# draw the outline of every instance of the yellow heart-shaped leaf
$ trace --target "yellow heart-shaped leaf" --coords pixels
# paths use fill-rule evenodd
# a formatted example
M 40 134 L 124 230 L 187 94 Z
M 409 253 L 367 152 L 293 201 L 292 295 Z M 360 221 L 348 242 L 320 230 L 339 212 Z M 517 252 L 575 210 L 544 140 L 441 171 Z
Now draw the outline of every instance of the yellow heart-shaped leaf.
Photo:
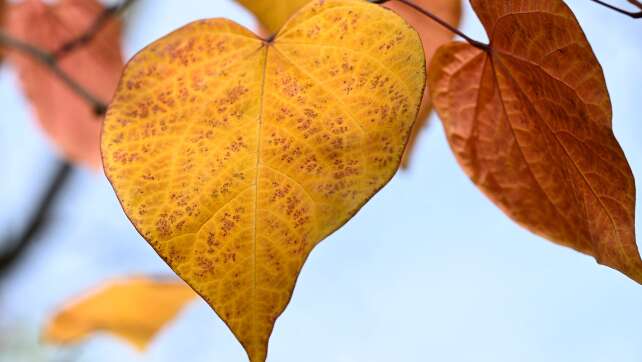
M 276 320 L 288 304 L 300 269 L 314 246 L 345 223 L 395 174 L 420 103 L 425 81 L 424 55 L 418 34 L 393 12 L 361 0 L 327 0 L 310 3 L 288 22 L 272 42 L 264 41 L 233 22 L 219 19 L 194 22 L 157 41 L 136 55 L 127 67 L 105 121 L 102 143 L 105 170 L 130 220 L 168 264 L 204 298 L 233 331 L 254 362 L 266 360 L 268 340 Z
M 50 343 L 61 344 L 67 344 L 79 342 L 96 332 L 108 332 L 122 338 L 140 350 L 144 350 L 161 328 L 176 316 L 185 305 L 197 297 L 193 290 L 182 281 L 165 281 L 146 278 L 134 278 L 113 281 L 101 286 L 87 295 L 79 298 L 55 313 L 45 327 L 43 338 Z

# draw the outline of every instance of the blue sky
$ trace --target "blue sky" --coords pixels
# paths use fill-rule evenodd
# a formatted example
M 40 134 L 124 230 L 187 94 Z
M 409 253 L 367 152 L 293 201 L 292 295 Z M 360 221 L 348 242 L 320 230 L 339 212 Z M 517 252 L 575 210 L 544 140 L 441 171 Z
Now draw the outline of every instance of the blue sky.
M 411 171 L 401 173 L 349 223 L 322 243 L 312 254 L 301 275 L 290 306 L 277 323 L 270 347 L 270 362 L 386 362 L 390 361 L 563 362 L 642 362 L 642 287 L 612 270 L 597 265 L 592 258 L 555 245 L 516 226 L 474 187 L 457 165 L 446 142 L 441 124 L 435 118 L 430 128 L 423 134 Z M 136 274 L 171 272 L 126 220 L 104 175 L 81 169 L 77 172 L 54 216 L 53 226 L 6 285 L 0 298 L 0 323 L 21 325 L 26 331 L 19 336 L 3 336 L 36 347 L 37 330 L 48 314 L 67 299 L 110 278 Z M 603 66 L 614 106 L 614 128 L 636 176 L 642 179 L 642 124 L 640 120 L 642 97 L 642 24 L 604 9 L 587 0 L 569 1 Z M 6 232 L 5 224 L 17 227 L 32 204 L 55 156 L 32 119 L 9 67 L 0 70 L 0 157 L 4 176 L 0 178 L 0 231 Z M 146 354 L 139 354 L 112 337 L 101 335 L 70 351 L 78 361 L 175 361 L 180 360 L 218 362 L 246 361 L 244 353 L 227 328 L 202 301 L 191 304 L 171 326 L 164 330 Z M 254 20 L 231 0 L 142 0 L 133 13 L 125 44 L 127 58 L 153 40 L 194 19 L 225 16 L 253 28 Z M 462 30 L 477 39 L 486 37 L 468 5 Z M 62 351 L 42 347 L 37 356 L 22 357 L 24 361 L 48 361 Z M 0 353 L 0 361 L 21 362 L 19 355 Z

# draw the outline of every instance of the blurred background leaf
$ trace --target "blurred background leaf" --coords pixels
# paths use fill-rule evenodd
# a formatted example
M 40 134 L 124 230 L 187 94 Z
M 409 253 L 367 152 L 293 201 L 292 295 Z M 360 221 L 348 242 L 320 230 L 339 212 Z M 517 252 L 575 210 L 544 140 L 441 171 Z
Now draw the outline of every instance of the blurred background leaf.
M 64 157 L 97 170 L 100 165 L 99 137 L 102 115 L 97 115 L 96 110 L 68 86 L 47 67 L 22 52 L 10 51 L 8 57 L 19 75 L 23 90 L 32 104 L 36 118 L 46 133 L 52 140 Z M 47 4 L 40 0 L 27 0 L 17 4 L 13 4 L 8 8 L 7 31 L 12 36 L 46 51 L 54 53 L 67 43 L 87 31 L 104 10 L 103 6 L 94 0 L 65 0 L 52 4 Z M 96 97 L 106 103 L 111 98 L 118 82 L 123 65 L 123 57 L 121 53 L 121 25 L 119 21 L 111 21 L 88 43 L 61 54 L 58 58 L 59 67 Z
M 77 343 L 84 340 L 94 333 L 101 332 L 108 332 L 123 339 L 140 351 L 144 351 L 160 329 L 172 321 L 185 305 L 198 297 L 196 293 L 182 281 L 172 280 L 155 279 L 144 277 L 138 277 L 127 279 L 120 279 L 104 283 L 93 291 L 68 303 L 65 307 L 55 313 L 44 328 L 43 338 L 49 343 L 65 345 Z

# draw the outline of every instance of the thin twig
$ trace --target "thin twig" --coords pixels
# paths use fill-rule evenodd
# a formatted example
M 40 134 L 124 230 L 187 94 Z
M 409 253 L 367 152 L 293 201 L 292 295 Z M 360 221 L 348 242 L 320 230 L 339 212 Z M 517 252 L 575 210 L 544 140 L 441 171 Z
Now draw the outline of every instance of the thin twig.
M 411 1 L 407 0 L 395 0 L 407 6 L 412 8 L 417 11 L 431 19 L 443 27 L 467 41 L 471 45 L 485 51 L 489 51 L 490 47 L 489 45 L 471 38 L 458 29 L 429 11 Z M 390 0 L 369 0 L 369 2 L 377 4 L 384 4 Z
M 638 0 L 628 0 L 631 4 L 637 7 L 641 10 L 642 10 L 642 2 Z
M 590 0 L 598 4 L 610 9 L 619 13 L 630 17 L 634 19 L 638 19 L 642 18 L 642 5 L 639 1 L 635 0 L 629 0 L 630 3 L 636 6 L 641 9 L 641 11 L 638 12 L 634 12 L 623 9 L 620 8 L 605 2 L 606 1 L 598 0 Z
M 48 219 L 48 214 L 64 186 L 72 173 L 72 166 L 66 162 L 60 162 L 49 185 L 37 205 L 32 216 L 23 232 L 17 238 L 8 240 L 2 242 L 9 249 L 5 251 L 0 255 L 0 275 L 4 275 L 9 270 L 19 261 L 24 253 L 32 244 L 42 230 L 46 226 Z
M 110 20 L 120 15 L 137 0 L 125 0 L 120 4 L 108 7 L 105 8 L 97 17 L 87 30 L 78 36 L 65 43 L 52 53 L 55 58 L 60 59 L 71 52 L 75 49 L 84 45 L 92 41 L 95 36 L 108 24 Z
M 19 51 L 44 65 L 73 91 L 87 102 L 94 110 L 98 114 L 104 114 L 107 107 L 105 103 L 101 101 L 88 90 L 74 80 L 64 71 L 60 67 L 56 58 L 53 54 L 36 47 L 32 45 L 15 38 L 0 30 L 0 44 Z
M 59 49 L 53 52 L 48 52 L 11 36 L 0 29 L 0 44 L 19 51 L 31 57 L 50 69 L 52 73 L 67 85 L 74 92 L 87 101 L 98 116 L 106 113 L 107 105 L 89 91 L 74 80 L 64 71 L 59 67 L 59 60 L 80 47 L 90 43 L 111 19 L 119 15 L 132 5 L 137 0 L 124 0 L 121 4 L 105 8 L 96 18 L 86 31 L 62 45 Z

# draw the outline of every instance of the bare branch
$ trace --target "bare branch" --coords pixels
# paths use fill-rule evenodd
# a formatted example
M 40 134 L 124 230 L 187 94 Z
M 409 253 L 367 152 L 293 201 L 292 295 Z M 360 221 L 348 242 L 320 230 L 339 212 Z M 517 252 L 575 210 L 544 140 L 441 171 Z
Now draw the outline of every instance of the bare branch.
M 628 0 L 631 4 L 637 7 L 641 10 L 642 10 L 642 2 L 638 0 Z
M 58 62 L 54 54 L 48 52 L 27 43 L 15 38 L 0 30 L 0 44 L 19 51 L 44 65 L 72 90 L 86 101 L 94 109 L 97 114 L 102 114 L 106 111 L 107 105 L 101 101 L 88 90 L 74 80 L 64 71 L 59 67 Z
M 65 43 L 51 54 L 58 59 L 60 59 L 71 52 L 75 49 L 84 45 L 92 41 L 95 36 L 114 18 L 120 15 L 132 5 L 137 0 L 126 0 L 120 4 L 105 8 L 97 17 L 95 20 L 85 32 Z
M 422 14 L 426 16 L 448 30 L 457 35 L 461 37 L 473 46 L 486 51 L 490 49 L 489 45 L 476 40 L 468 36 L 458 29 L 437 16 L 426 9 L 408 0 L 396 0 L 399 2 L 407 6 L 412 8 Z M 376 4 L 384 4 L 390 0 L 369 0 L 369 2 Z
M 641 11 L 637 12 L 634 12 L 619 8 L 604 1 L 600 0 L 590 0 L 596 3 L 612 10 L 624 15 L 628 16 L 634 19 L 638 19 L 642 18 L 642 4 L 637 0 L 627 0 L 632 4 L 638 7 Z
M 32 216 L 24 230 L 20 235 L 14 238 L 10 237 L 2 243 L 8 249 L 0 255 L 0 276 L 2 276 L 16 264 L 37 238 L 44 227 L 46 227 L 48 214 L 72 172 L 72 166 L 66 162 L 60 162 L 49 185 L 37 205 Z

